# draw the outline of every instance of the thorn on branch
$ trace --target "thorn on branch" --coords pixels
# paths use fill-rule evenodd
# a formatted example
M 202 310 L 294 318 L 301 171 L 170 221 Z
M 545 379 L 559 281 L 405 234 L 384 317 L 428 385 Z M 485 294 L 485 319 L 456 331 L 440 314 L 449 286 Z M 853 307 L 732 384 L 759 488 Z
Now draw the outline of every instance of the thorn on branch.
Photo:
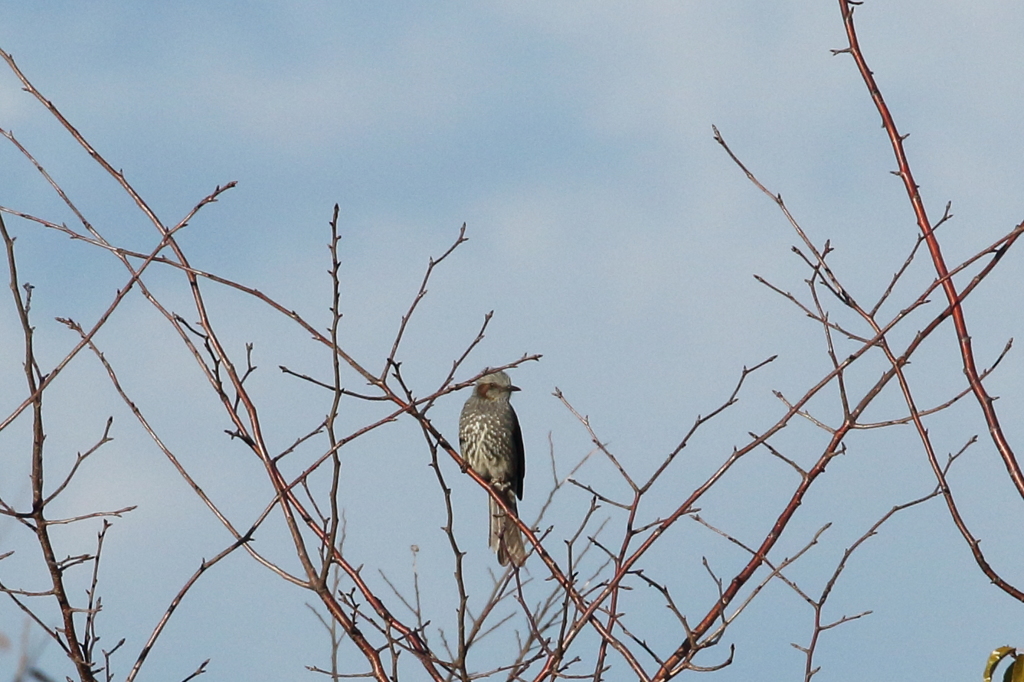
M 226 429 L 223 431 L 233 439 L 237 438 L 241 440 L 247 445 L 252 448 L 256 448 L 255 443 L 252 438 L 238 430 L 237 429 L 233 431 Z

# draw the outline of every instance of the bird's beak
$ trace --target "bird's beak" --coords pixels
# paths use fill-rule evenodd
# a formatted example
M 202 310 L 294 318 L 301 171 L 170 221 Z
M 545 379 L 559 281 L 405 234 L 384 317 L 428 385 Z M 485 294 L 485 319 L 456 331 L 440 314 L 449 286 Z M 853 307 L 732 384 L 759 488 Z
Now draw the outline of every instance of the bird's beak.
M 519 391 L 521 390 L 520 387 L 514 386 L 515 385 L 510 385 L 509 388 L 509 390 L 513 392 L 515 391 Z

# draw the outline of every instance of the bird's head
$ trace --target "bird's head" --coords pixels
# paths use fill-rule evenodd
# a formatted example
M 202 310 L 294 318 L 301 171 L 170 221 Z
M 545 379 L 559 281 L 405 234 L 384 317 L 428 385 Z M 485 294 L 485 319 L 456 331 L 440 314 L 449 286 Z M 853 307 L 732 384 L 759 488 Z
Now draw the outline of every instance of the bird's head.
M 508 400 L 511 392 L 520 391 L 519 387 L 512 385 L 511 381 L 507 374 L 503 371 L 499 371 L 484 375 L 477 381 L 474 390 L 476 396 L 482 399 L 491 401 L 502 400 Z

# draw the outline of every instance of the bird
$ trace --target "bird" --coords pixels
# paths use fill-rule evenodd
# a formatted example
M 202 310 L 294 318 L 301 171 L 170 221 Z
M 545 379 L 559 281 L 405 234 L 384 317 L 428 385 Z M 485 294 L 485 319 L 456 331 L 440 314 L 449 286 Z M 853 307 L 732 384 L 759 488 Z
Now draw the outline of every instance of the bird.
M 485 374 L 477 380 L 461 412 L 459 424 L 460 450 L 465 463 L 503 495 L 511 511 L 517 514 L 517 498 L 522 499 L 525 468 L 523 437 L 517 416 L 510 403 L 511 393 L 520 390 L 503 370 Z M 504 567 L 510 562 L 516 566 L 522 566 L 527 558 L 519 528 L 494 499 L 489 496 L 489 546 L 496 552 L 499 564 Z

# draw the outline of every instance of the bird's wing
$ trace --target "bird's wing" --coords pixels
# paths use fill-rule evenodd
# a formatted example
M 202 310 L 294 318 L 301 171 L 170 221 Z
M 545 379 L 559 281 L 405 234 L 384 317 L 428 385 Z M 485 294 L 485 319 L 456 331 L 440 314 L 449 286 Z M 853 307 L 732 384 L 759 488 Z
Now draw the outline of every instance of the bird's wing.
M 513 450 L 512 454 L 515 464 L 514 487 L 517 497 L 522 500 L 523 488 L 523 484 L 525 473 L 525 458 L 523 438 L 519 422 L 516 414 L 513 408 L 512 413 L 512 442 Z

